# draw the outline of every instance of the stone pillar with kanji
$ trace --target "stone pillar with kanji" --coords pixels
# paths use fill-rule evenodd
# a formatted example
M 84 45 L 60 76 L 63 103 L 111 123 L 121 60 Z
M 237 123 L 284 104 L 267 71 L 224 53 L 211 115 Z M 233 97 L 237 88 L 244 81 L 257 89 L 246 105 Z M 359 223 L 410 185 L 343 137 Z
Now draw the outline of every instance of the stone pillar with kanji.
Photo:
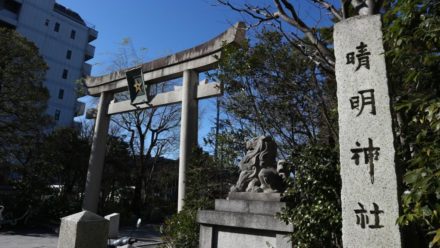
M 340 152 L 342 187 L 342 218 L 343 222 L 342 235 L 344 247 L 402 247 L 400 228 L 396 223 L 399 214 L 398 187 L 395 165 L 395 154 L 389 93 L 382 37 L 382 24 L 380 15 L 360 16 L 347 19 L 335 25 L 334 36 L 334 45 L 336 61 L 337 94 L 338 100 Z

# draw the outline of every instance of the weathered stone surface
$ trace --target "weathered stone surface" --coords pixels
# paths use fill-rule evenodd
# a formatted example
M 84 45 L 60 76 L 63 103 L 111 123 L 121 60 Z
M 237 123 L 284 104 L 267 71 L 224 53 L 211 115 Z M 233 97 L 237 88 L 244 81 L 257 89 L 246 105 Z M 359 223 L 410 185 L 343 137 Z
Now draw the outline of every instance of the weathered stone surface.
M 273 232 L 264 231 L 256 232 L 246 232 L 244 231 L 240 232 L 236 230 L 228 228 L 220 228 L 216 234 L 216 246 L 214 247 L 221 248 L 230 248 L 235 247 L 244 248 L 271 247 L 278 248 L 276 245 L 276 234 Z
M 107 248 L 107 240 L 109 221 L 104 218 L 93 213 L 88 211 L 83 211 L 78 213 L 62 218 L 61 222 L 60 233 L 58 243 L 58 248 Z
M 399 212 L 397 184 L 394 159 L 395 155 L 387 80 L 382 37 L 380 15 L 349 18 L 336 24 L 334 34 L 339 122 L 341 175 L 342 179 L 342 197 L 343 243 L 344 247 L 401 247 L 400 232 L 396 222 Z
M 120 214 L 118 213 L 114 213 L 103 217 L 109 221 L 109 225 L 108 238 L 116 239 L 119 235 L 119 230 Z
M 202 72 L 210 69 L 214 69 L 218 63 L 218 60 L 221 56 L 221 52 L 217 52 L 217 53 L 207 56 L 188 61 L 167 67 L 144 73 L 144 80 L 150 84 L 152 84 L 167 81 L 181 77 L 182 77 L 182 73 L 186 70 L 196 70 Z M 121 78 L 116 81 L 106 84 L 101 84 L 95 87 L 88 88 L 89 94 L 95 96 L 101 92 L 106 91 L 119 92 L 127 90 L 128 83 L 125 78 Z
M 208 225 L 200 225 L 199 245 L 200 248 L 209 248 L 213 247 L 213 227 Z
M 177 204 L 179 213 L 183 209 L 186 189 L 186 169 L 193 150 L 197 146 L 198 134 L 198 100 L 196 99 L 197 89 L 197 85 L 199 81 L 199 74 L 195 71 L 185 71 L 183 76 L 182 93 L 182 101 L 180 131 L 179 167 L 178 188 L 178 195 Z
M 97 212 L 102 175 L 102 171 L 103 171 L 107 137 L 110 120 L 110 116 L 107 114 L 109 103 L 113 97 L 113 94 L 109 92 L 103 92 L 100 97 L 94 130 L 92 144 L 89 161 L 89 164 L 83 202 L 83 209 L 93 212 Z
M 130 100 L 123 101 L 117 102 L 111 102 L 109 106 L 108 114 L 111 115 L 138 110 L 149 108 L 155 108 L 178 103 L 182 102 L 182 86 L 178 86 L 180 87 L 175 87 L 174 91 L 166 92 L 155 95 L 149 103 L 139 104 L 135 106 L 131 104 Z M 214 83 L 202 84 L 197 85 L 197 100 L 218 96 L 223 94 L 223 86 L 221 83 L 213 82 Z
M 281 198 L 281 194 L 279 193 L 264 193 L 264 194 L 252 192 L 230 192 L 228 195 L 228 199 L 231 200 L 239 200 L 258 201 L 266 201 L 279 202 Z
M 280 212 L 282 208 L 286 206 L 286 202 L 263 201 L 255 201 L 237 200 L 233 200 L 215 199 L 215 210 L 220 211 L 229 211 L 233 212 L 252 213 L 259 214 L 274 215 L 278 212 Z
M 293 242 L 292 244 L 291 239 L 289 235 L 285 234 L 277 234 L 276 237 L 276 248 L 292 248 L 293 246 Z
M 249 213 L 231 212 L 227 212 L 207 210 L 203 210 L 198 212 L 197 217 L 197 222 L 204 224 L 216 225 L 223 226 L 228 226 L 244 228 L 265 230 L 269 229 L 274 231 L 285 232 L 293 232 L 293 227 L 291 224 L 287 225 L 279 220 L 274 217 L 276 216 L 269 215 L 255 214 Z

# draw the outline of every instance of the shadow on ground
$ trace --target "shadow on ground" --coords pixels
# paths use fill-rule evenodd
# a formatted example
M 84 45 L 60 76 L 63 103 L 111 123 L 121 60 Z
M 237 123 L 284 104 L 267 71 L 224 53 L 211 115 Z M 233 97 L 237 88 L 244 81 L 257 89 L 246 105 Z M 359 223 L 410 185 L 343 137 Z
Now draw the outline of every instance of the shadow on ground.
M 2 227 L 0 230 L 0 247 L 9 248 L 56 248 L 58 240 L 58 229 L 55 225 L 54 227 L 36 228 L 12 228 Z M 157 247 L 161 242 L 159 229 L 159 225 L 152 225 L 146 224 L 137 229 L 133 227 L 122 227 L 120 231 L 120 237 L 127 236 L 133 237 L 139 240 L 135 245 L 135 247 L 146 247 L 150 248 Z

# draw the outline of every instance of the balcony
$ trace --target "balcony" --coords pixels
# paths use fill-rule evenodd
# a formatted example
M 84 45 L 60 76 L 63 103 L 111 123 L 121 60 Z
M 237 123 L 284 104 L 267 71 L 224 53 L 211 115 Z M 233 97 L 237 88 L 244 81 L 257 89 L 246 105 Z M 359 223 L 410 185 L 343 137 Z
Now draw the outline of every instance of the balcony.
M 97 39 L 98 33 L 98 31 L 93 28 L 89 28 L 88 31 L 88 42 L 91 42 Z
M 88 63 L 83 63 L 82 70 L 83 77 L 90 75 L 91 75 L 92 65 Z
M 86 47 L 85 56 L 85 61 L 92 59 L 94 56 L 95 51 L 95 47 L 92 45 L 88 44 Z
M 16 27 L 18 19 L 18 14 L 15 13 L 5 9 L 0 9 L 0 20 L 9 24 Z

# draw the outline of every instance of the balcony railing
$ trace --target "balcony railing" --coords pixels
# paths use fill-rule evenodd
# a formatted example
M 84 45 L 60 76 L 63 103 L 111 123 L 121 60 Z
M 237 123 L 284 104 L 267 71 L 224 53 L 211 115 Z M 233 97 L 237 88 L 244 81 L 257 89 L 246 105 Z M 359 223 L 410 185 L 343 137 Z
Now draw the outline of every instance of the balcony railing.
M 88 63 L 83 63 L 82 70 L 83 77 L 84 76 L 86 76 L 91 75 L 92 65 Z
M 95 47 L 92 45 L 88 44 L 86 47 L 85 56 L 85 61 L 92 59 L 94 57 Z
M 5 19 L 1 17 L 7 17 L 5 18 L 11 19 L 15 21 L 19 20 L 18 19 L 18 14 L 15 13 L 6 9 L 0 9 L 0 18 L 3 19 Z

